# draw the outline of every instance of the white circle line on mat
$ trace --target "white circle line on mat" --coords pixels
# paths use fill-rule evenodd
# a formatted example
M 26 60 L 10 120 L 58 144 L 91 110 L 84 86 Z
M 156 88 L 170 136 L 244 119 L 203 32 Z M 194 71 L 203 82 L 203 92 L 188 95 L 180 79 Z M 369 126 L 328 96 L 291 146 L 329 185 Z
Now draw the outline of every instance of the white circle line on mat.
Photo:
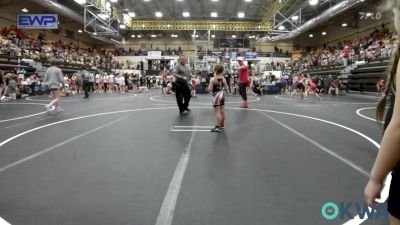
M 28 118 L 40 115 L 47 113 L 47 111 L 44 111 L 39 113 L 33 114 L 32 114 L 24 116 L 12 118 L 10 119 L 0 120 L 0 124 L 1 123 L 12 121 Z M 45 104 L 35 103 L 6 103 L 1 105 L 40 105 L 45 106 Z M 56 107 L 52 106 L 51 110 L 55 110 L 53 109 Z

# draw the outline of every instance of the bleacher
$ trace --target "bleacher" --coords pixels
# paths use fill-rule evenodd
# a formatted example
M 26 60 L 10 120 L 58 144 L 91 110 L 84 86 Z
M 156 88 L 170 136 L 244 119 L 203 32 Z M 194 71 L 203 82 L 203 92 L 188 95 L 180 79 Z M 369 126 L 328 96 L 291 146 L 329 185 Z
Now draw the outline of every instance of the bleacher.
M 300 73 L 303 74 L 308 74 L 311 76 L 320 76 L 322 77 L 331 75 L 334 76 L 338 76 L 342 73 L 341 72 L 345 67 L 341 65 L 335 64 L 331 64 L 333 65 L 325 65 L 313 67 L 311 67 L 307 70 L 304 70 Z
M 387 75 L 387 71 L 389 68 L 389 60 L 384 60 L 383 62 L 380 60 L 373 60 L 369 62 L 369 63 L 357 66 L 355 69 L 350 71 L 352 73 L 348 77 L 348 82 L 350 90 L 354 91 L 369 92 L 376 92 L 376 85 L 378 81 L 382 79 L 386 80 Z
M 27 63 L 23 62 L 19 62 L 18 57 L 13 57 L 2 55 L 0 55 L 0 69 L 2 70 L 9 71 L 13 71 L 16 69 L 23 69 L 26 71 L 26 75 L 29 75 L 35 72 L 36 70 L 36 69 L 32 67 Z
M 79 64 L 74 64 L 70 63 L 58 62 L 60 63 L 55 63 L 54 65 L 58 66 L 62 71 L 64 74 L 68 74 L 75 73 L 81 70 L 82 70 L 83 65 Z M 49 67 L 53 65 L 54 64 L 47 61 L 41 61 L 44 67 Z M 85 66 L 85 69 L 90 72 L 96 73 L 98 71 L 95 69 L 91 68 Z M 100 69 L 106 72 L 112 71 L 108 68 L 96 68 L 99 69 Z

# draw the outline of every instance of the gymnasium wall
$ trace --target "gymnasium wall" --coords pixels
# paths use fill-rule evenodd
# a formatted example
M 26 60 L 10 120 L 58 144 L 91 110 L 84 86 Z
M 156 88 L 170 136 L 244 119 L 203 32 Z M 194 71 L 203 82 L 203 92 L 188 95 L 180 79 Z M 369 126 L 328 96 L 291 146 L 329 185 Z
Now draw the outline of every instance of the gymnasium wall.
M 186 40 L 182 38 L 141 38 L 127 38 L 125 42 L 126 43 L 119 47 L 123 47 L 126 51 L 130 48 L 137 50 L 139 49 L 146 50 L 156 50 L 157 48 L 160 50 L 165 50 L 169 48 L 172 50 L 180 47 L 184 51 L 191 51 L 195 50 L 195 46 L 193 40 Z M 258 43 L 254 40 L 250 40 L 250 50 L 254 47 L 259 51 L 264 52 L 274 52 L 274 47 L 276 46 L 286 52 L 286 51 L 291 52 L 293 51 L 293 41 L 278 42 L 274 42 Z M 208 46 L 209 49 L 212 50 L 214 49 L 212 42 Z M 246 51 L 249 49 L 238 49 L 241 51 Z M 202 49 L 205 50 L 205 45 Z

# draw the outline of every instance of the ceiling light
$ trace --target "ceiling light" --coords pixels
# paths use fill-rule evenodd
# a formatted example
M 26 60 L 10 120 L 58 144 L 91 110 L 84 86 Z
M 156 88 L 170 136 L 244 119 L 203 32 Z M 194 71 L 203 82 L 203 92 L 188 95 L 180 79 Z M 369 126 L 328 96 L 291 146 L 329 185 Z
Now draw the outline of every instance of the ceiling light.
M 164 15 L 160 12 L 156 12 L 155 15 L 156 17 L 160 18 Z
M 212 36 L 211 34 L 211 38 L 215 38 L 215 37 L 214 33 Z
M 189 17 L 190 15 L 190 13 L 188 12 L 183 12 L 182 16 L 183 15 L 185 17 Z
M 166 26 L 169 28 L 172 26 L 169 24 Z
M 218 0 L 210 0 L 213 2 L 218 2 Z
M 123 22 L 125 23 L 129 23 L 129 22 L 131 18 L 128 14 L 123 14 Z
M 25 8 L 24 7 L 21 11 L 25 13 L 29 12 L 29 10 Z
M 95 32 L 92 34 L 96 36 L 98 34 Z
M 126 25 L 125 24 L 121 24 L 119 25 L 120 29 L 126 29 Z
M 294 21 L 297 21 L 299 18 L 299 16 L 295 15 L 297 16 L 293 16 L 291 19 Z
M 151 35 L 152 38 L 156 38 L 158 36 L 154 35 Z
M 145 2 L 150 2 L 150 0 L 142 0 Z
M 199 37 L 199 35 L 192 35 L 192 37 Z
M 324 37 L 327 33 L 326 32 L 322 32 L 322 34 Z
M 217 12 L 212 12 L 211 15 L 211 17 L 218 17 L 218 16 Z
M 133 12 L 128 12 L 128 16 L 132 18 L 136 16 L 137 15 Z
M 140 38 L 143 36 L 139 35 L 136 37 Z
M 313 6 L 318 4 L 318 0 L 309 0 L 309 4 Z
M 232 38 L 236 38 L 236 35 L 232 35 Z
M 309 35 L 310 39 L 311 38 L 315 36 L 312 34 Z
M 343 23 L 342 26 L 343 27 L 347 27 L 349 25 L 347 23 Z
M 75 2 L 82 5 L 82 4 L 86 4 L 86 0 L 74 0 Z
M 245 2 L 252 2 L 252 0 L 245 0 Z
M 176 0 L 179 2 L 183 2 L 183 0 Z
M 245 17 L 245 13 L 243 12 L 239 12 L 238 15 L 239 18 L 244 18 Z
M 78 31 L 78 33 L 82 33 L 83 32 L 80 28 Z
M 134 36 L 136 35 L 131 35 L 132 38 L 136 37 Z
M 115 3 L 119 1 L 118 0 L 110 0 L 111 3 Z
M 280 30 L 284 30 L 286 28 L 282 25 L 277 28 Z

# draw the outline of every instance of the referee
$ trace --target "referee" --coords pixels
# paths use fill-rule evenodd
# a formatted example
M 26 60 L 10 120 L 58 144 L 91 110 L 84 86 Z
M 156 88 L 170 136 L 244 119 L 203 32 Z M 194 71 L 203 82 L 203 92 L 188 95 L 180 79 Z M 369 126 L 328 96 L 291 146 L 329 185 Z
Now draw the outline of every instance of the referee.
M 188 109 L 190 99 L 191 97 L 191 92 L 190 87 L 188 84 L 189 79 L 190 81 L 191 73 L 189 69 L 186 64 L 187 64 L 187 59 L 184 55 L 180 55 L 179 58 L 179 62 L 175 67 L 174 73 L 173 74 L 175 78 L 175 86 L 176 98 L 179 109 L 179 111 L 181 115 L 185 115 L 189 113 L 189 107 Z

